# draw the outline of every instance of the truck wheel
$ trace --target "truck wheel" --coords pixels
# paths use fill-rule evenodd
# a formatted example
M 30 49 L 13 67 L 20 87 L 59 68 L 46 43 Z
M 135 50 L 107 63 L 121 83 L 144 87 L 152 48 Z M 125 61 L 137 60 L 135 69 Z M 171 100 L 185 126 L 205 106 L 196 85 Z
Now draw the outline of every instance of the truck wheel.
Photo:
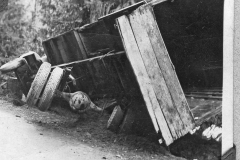
M 42 111 L 46 111 L 50 106 L 55 93 L 59 85 L 63 75 L 63 69 L 62 69 L 58 67 L 56 67 L 52 72 L 48 81 L 41 97 L 38 104 L 38 109 Z
M 120 106 L 119 105 L 115 107 L 108 121 L 107 125 L 107 129 L 108 129 L 114 132 L 117 132 L 122 121 L 124 116 L 124 114 Z
M 46 62 L 44 62 L 40 67 L 32 83 L 29 91 L 27 95 L 27 102 L 28 106 L 36 106 L 37 102 L 42 91 L 47 81 L 51 68 L 51 64 Z

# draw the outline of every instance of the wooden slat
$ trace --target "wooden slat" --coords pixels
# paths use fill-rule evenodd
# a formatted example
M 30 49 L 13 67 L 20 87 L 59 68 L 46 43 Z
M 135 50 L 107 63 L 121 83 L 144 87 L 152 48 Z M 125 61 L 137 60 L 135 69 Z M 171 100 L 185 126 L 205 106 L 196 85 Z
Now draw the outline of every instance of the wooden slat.
M 55 61 L 57 64 L 61 64 L 62 62 L 62 58 L 58 52 L 58 51 L 54 43 L 53 44 L 53 40 L 50 40 L 50 45 L 53 51 L 54 56 L 53 57 Z
M 147 33 L 146 30 L 142 24 L 142 20 L 138 9 L 134 13 L 129 16 L 131 26 L 134 34 L 146 69 L 155 93 L 160 106 L 160 108 L 157 108 L 155 113 L 157 118 L 158 119 L 159 111 L 161 108 L 166 120 L 166 121 L 174 139 L 180 138 L 180 137 L 188 132 L 184 130 L 184 127 L 182 121 L 179 116 L 179 114 L 173 103 L 165 81 L 163 77 L 163 75 L 159 66 L 153 49 Z M 160 123 L 162 122 L 158 120 L 159 124 Z M 157 44 L 152 44 L 155 45 Z
M 61 52 L 61 55 L 63 59 L 64 63 L 66 63 L 71 61 L 69 57 L 70 53 L 71 55 L 72 53 L 71 54 L 67 47 L 66 42 L 63 35 L 61 36 L 60 37 L 59 41 L 60 43 L 58 44 L 63 46 L 61 47 L 63 50 L 63 52 Z
M 148 6 L 141 7 L 139 8 L 143 22 L 143 26 L 144 25 L 146 29 L 152 45 L 156 55 L 158 63 L 164 74 L 163 74 L 169 90 L 176 107 L 180 115 L 186 129 L 186 131 L 193 129 L 194 125 L 194 119 L 187 102 L 176 74 L 175 70 L 168 53 L 163 40 L 153 13 L 153 10 L 151 6 L 147 5 Z
M 106 55 L 99 56 L 87 59 L 76 61 L 71 62 L 63 64 L 53 66 L 51 67 L 56 67 L 56 66 L 60 67 L 67 66 L 71 66 L 82 63 L 86 63 L 97 60 L 109 57 L 115 56 L 119 56 L 125 53 L 124 51 L 119 51 L 121 52 L 118 52 Z
M 77 31 L 75 31 L 68 33 L 69 34 L 63 36 L 65 41 L 66 41 L 68 42 L 67 46 L 68 48 L 72 46 L 73 45 L 77 47 L 75 49 L 74 47 L 74 51 L 73 55 L 74 54 L 71 58 L 74 58 L 76 61 L 76 57 L 78 61 L 79 60 L 83 59 L 83 56 L 80 49 L 78 45 L 77 39 L 75 35 L 75 32 Z M 72 41 L 72 45 L 69 44 L 69 40 L 71 43 Z
M 53 64 L 55 64 L 55 62 L 53 62 L 53 59 L 51 54 L 50 54 L 46 45 L 47 42 L 42 42 L 42 45 L 44 49 L 45 53 L 47 56 L 48 63 L 49 62 Z
M 69 62 L 67 55 L 68 54 L 70 54 L 66 52 L 63 46 L 64 41 L 63 43 L 62 40 L 62 36 L 60 36 L 57 40 L 57 45 L 63 61 L 63 63 L 65 63 Z
M 81 39 L 80 38 L 80 37 L 77 32 L 78 31 L 73 31 L 76 39 L 81 52 L 83 59 L 87 59 L 87 56 L 86 51 L 83 44 Z
M 77 31 L 74 30 L 73 32 L 73 36 L 75 37 L 76 42 L 78 45 L 78 51 L 79 51 L 77 56 L 79 60 L 85 59 L 86 57 L 85 51 L 86 52 L 84 48 L 83 49 L 83 45 L 81 40 L 77 32 Z
M 150 116 L 155 129 L 157 133 L 161 132 L 167 146 L 173 142 L 173 138 L 166 122 L 163 114 L 161 110 L 159 111 L 156 111 L 157 108 L 160 108 L 157 98 L 151 85 L 151 82 L 149 78 L 145 67 L 141 56 L 130 25 L 127 16 L 123 16 L 119 18 L 118 17 L 117 21 L 119 29 L 128 58 L 131 64 L 137 80 L 139 84 L 140 89 L 143 95 L 143 98 L 145 102 Z M 160 113 L 159 114 L 157 118 L 155 114 L 156 112 Z M 158 123 L 159 120 L 162 123 Z

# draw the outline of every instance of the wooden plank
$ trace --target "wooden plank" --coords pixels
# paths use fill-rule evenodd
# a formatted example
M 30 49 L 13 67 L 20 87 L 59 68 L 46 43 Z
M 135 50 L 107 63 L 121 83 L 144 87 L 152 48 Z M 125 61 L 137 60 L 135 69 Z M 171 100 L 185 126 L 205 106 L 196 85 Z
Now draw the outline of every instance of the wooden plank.
M 79 35 L 78 35 L 77 31 L 73 31 L 78 44 L 80 50 L 82 55 L 83 59 L 87 59 L 87 56 L 86 51 L 82 42 Z
M 79 47 L 79 45 L 77 39 L 75 35 L 75 31 L 74 31 L 70 33 L 69 34 L 64 36 L 65 41 L 72 41 L 73 45 L 76 46 L 77 49 L 75 50 L 74 55 L 74 60 L 75 58 L 75 57 L 79 60 L 83 59 L 83 56 Z M 68 44 L 68 46 L 67 44 L 68 48 L 72 46 Z
M 69 62 L 67 55 L 68 54 L 70 54 L 66 52 L 63 46 L 64 44 L 63 43 L 65 42 L 62 42 L 62 37 L 61 35 L 58 39 L 57 37 L 57 45 L 61 56 L 63 61 L 63 63 L 65 63 Z
M 194 128 L 194 119 L 187 102 L 177 76 L 175 70 L 168 53 L 163 40 L 155 19 L 152 7 L 148 5 L 145 6 L 139 8 L 140 11 L 143 24 L 144 25 L 149 37 L 154 50 L 157 58 L 158 63 L 160 67 L 161 68 L 169 90 L 175 105 L 180 115 L 185 127 L 188 131 Z
M 106 55 L 99 56 L 87 59 L 76 61 L 71 62 L 58 65 L 53 66 L 51 67 L 56 67 L 56 66 L 60 67 L 67 66 L 72 66 L 77 64 L 90 62 L 92 61 L 101 59 L 114 56 L 119 56 L 125 53 L 124 51 L 119 51 L 121 52 L 118 52 Z
M 173 138 L 166 122 L 163 114 L 160 109 L 160 114 L 157 119 L 161 119 L 161 123 L 158 123 L 155 113 L 154 113 L 157 107 L 159 107 L 158 101 L 153 89 L 145 67 L 136 42 L 133 34 L 132 29 L 126 16 L 123 16 L 116 19 L 123 42 L 128 58 L 131 64 L 137 80 L 139 85 L 139 87 L 143 95 L 144 100 L 154 127 L 156 132 L 159 133 L 161 132 L 164 139 L 166 143 L 166 145 L 170 145 L 173 141 Z
M 159 66 L 153 49 L 147 33 L 144 27 L 141 23 L 142 23 L 141 14 L 140 16 L 139 10 L 134 11 L 129 17 L 131 26 L 137 42 L 142 58 L 152 85 L 158 101 L 160 107 L 156 109 L 156 117 L 158 121 L 158 123 L 162 123 L 158 119 L 161 108 L 167 122 L 168 126 L 171 131 L 172 135 L 175 139 L 179 138 L 183 135 L 184 135 L 189 131 L 185 131 L 184 128 L 182 121 L 179 116 L 179 114 L 175 107 L 173 103 L 165 81 L 163 77 L 163 75 Z
M 58 51 L 52 39 L 50 41 L 50 45 L 53 51 L 53 55 L 54 53 L 53 57 L 56 63 L 57 64 L 61 64 L 63 62 L 62 59 L 61 55 L 57 53 L 59 52 Z
M 83 59 L 82 53 L 79 47 L 79 45 L 77 41 L 76 37 L 74 33 L 74 31 L 68 33 L 64 35 L 63 34 L 63 38 L 66 50 L 68 53 L 68 57 L 70 61 L 81 60 Z
M 66 42 L 63 35 L 58 38 L 60 38 L 59 41 L 59 48 L 61 44 L 61 48 L 63 49 L 62 53 L 60 50 L 61 55 L 63 59 L 64 63 L 70 62 L 71 61 L 69 57 L 70 54 L 73 54 L 69 52 L 71 51 L 69 51 L 67 46 L 66 43 Z
M 44 49 L 45 53 L 47 56 L 48 63 L 49 62 L 53 64 L 54 64 L 56 63 L 52 61 L 54 61 L 51 54 L 49 52 L 46 45 L 47 42 L 42 42 L 42 45 Z

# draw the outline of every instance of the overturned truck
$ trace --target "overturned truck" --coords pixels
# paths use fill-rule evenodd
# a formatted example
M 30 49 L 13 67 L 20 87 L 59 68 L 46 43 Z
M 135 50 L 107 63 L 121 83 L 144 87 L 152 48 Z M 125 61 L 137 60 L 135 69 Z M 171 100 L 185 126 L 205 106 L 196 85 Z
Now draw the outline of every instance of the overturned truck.
M 186 134 L 194 128 L 195 124 L 199 125 L 204 120 L 221 112 L 221 92 L 222 80 L 215 81 L 213 77 L 221 77 L 222 73 L 221 55 L 222 51 L 218 49 L 222 42 L 222 38 L 212 39 L 215 49 L 209 50 L 208 58 L 204 55 L 201 60 L 199 56 L 208 50 L 201 52 L 195 50 L 200 46 L 196 43 L 202 40 L 202 33 L 191 30 L 192 25 L 198 25 L 184 19 L 189 12 L 180 10 L 193 2 L 197 8 L 199 2 L 195 1 L 174 2 L 166 1 L 152 1 L 148 3 L 141 2 L 105 16 L 99 18 L 98 21 L 72 30 L 52 38 L 45 40 L 42 44 L 47 57 L 40 59 L 32 55 L 32 60 L 26 59 L 33 65 L 27 65 L 27 76 L 20 72 L 22 66 L 15 70 L 15 72 L 24 89 L 24 93 L 32 105 L 36 105 L 42 110 L 47 110 L 50 106 L 52 100 L 57 90 L 64 91 L 68 83 L 68 92 L 82 91 L 86 93 L 92 98 L 96 97 L 100 98 L 109 97 L 115 98 L 117 102 L 108 123 L 108 128 L 117 132 L 129 132 L 134 131 L 145 135 L 154 130 L 164 141 L 167 146 Z M 198 113 L 202 108 L 192 102 L 192 97 L 218 100 L 215 104 L 214 109 L 208 108 L 208 112 Z M 207 36 L 216 37 L 221 36 L 221 32 L 217 32 Z M 198 121 L 194 120 L 193 110 L 197 113 Z M 219 10 L 211 10 L 209 14 L 217 12 Z M 193 103 L 194 105 L 193 109 L 188 106 Z M 31 80 L 31 75 L 38 74 Z M 191 101 L 187 101 L 186 97 L 190 97 Z M 69 83 L 71 79 L 76 83 Z M 179 18 L 180 11 L 183 16 Z M 49 62 L 42 65 L 41 64 L 45 61 Z M 217 30 L 222 30 L 220 25 Z M 174 26 L 179 29 L 174 31 Z M 217 3 L 220 7 L 223 3 Z M 187 36 L 189 31 L 192 35 Z M 178 51 L 183 55 L 176 54 Z M 192 18 L 196 18 L 193 13 Z M 193 44 L 189 48 L 189 43 Z M 28 81 L 23 79 L 28 77 Z M 187 48 L 190 52 L 186 53 Z M 191 79 L 189 76 L 196 77 Z M 180 18 L 180 22 L 176 22 Z

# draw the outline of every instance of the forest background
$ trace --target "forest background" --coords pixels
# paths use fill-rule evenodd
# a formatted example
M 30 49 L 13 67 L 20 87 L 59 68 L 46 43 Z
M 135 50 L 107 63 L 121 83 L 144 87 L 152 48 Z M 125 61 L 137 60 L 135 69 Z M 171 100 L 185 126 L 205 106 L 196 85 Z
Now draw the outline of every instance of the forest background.
M 42 41 L 46 39 L 57 35 L 70 30 L 74 28 L 83 26 L 83 25 L 97 21 L 97 18 L 133 4 L 138 2 L 141 0 L 8 0 L 8 5 L 5 10 L 0 12 L 0 66 L 17 57 L 29 51 L 33 51 L 37 53 L 41 56 L 45 54 L 42 46 Z M 0 83 L 2 79 L 6 76 L 0 73 Z
M 46 39 L 57 35 L 77 27 L 80 27 L 85 24 L 95 22 L 97 18 L 133 4 L 141 0 L 8 0 L 8 5 L 5 10 L 0 12 L 0 66 L 17 57 L 29 51 L 33 51 L 37 53 L 41 56 L 45 54 L 42 46 L 42 41 Z M 0 73 L 0 82 L 4 75 Z

